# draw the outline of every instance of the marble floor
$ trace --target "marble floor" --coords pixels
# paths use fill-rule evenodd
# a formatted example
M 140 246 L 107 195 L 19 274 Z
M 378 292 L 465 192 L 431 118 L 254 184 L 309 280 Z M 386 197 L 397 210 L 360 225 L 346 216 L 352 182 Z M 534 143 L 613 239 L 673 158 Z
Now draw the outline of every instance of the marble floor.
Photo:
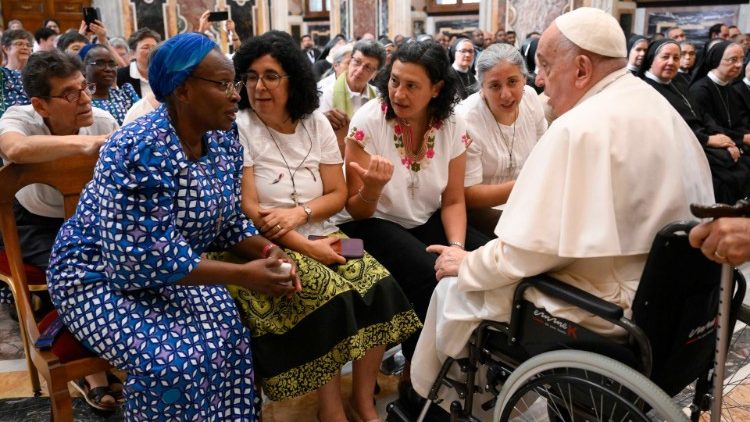
M 30 380 L 26 370 L 26 366 L 16 324 L 8 317 L 8 305 L 0 305 L 0 422 L 42 421 L 49 419 L 48 402 L 43 399 L 34 399 L 23 401 L 7 399 L 29 398 L 32 394 Z M 317 399 L 314 393 L 302 397 L 282 402 L 266 402 L 263 409 L 263 422 L 316 422 Z M 734 412 L 733 416 L 727 420 L 741 422 L 750 422 L 750 384 L 746 383 L 736 387 L 728 394 L 726 401 L 742 408 Z M 379 374 L 378 382 L 382 390 L 377 397 L 380 415 L 385 419 L 385 406 L 396 398 L 398 377 Z M 78 398 L 74 403 L 75 421 L 122 421 L 121 414 L 104 416 L 90 412 L 82 399 Z M 750 369 L 747 358 L 750 353 L 750 330 L 746 330 L 739 341 L 733 348 L 734 359 L 741 361 L 746 366 L 739 371 L 746 377 Z M 342 389 L 344 397 L 348 396 L 351 386 L 351 377 L 346 373 L 342 378 Z M 77 392 L 71 388 L 71 394 L 76 398 Z

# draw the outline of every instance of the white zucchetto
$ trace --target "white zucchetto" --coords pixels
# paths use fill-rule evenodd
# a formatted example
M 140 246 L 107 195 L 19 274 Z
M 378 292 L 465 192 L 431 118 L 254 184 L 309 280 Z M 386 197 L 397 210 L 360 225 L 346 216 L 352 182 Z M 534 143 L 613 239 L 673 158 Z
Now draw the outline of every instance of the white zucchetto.
M 627 57 L 625 36 L 616 19 L 608 13 L 596 8 L 582 7 L 559 16 L 554 21 L 557 27 L 563 35 L 580 48 L 607 57 Z

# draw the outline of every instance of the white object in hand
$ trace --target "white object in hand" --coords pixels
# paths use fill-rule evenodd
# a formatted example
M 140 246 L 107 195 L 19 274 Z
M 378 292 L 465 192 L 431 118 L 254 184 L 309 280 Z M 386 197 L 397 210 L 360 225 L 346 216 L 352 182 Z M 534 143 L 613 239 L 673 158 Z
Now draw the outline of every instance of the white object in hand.
M 279 274 L 285 275 L 289 275 L 291 272 L 292 266 L 290 263 L 286 262 L 282 262 L 279 266 L 274 269 L 275 272 Z M 292 285 L 292 281 L 290 280 L 282 283 L 280 283 L 286 286 L 290 286 Z

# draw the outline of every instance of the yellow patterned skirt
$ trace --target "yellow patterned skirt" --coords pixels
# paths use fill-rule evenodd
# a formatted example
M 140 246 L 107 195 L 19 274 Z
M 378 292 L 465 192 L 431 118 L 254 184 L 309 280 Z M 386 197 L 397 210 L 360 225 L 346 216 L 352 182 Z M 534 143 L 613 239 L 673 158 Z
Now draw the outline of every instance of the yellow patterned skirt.
M 398 344 L 420 328 L 421 324 L 397 282 L 383 266 L 367 253 L 360 259 L 349 259 L 346 264 L 330 267 L 296 251 L 285 249 L 286 253 L 296 262 L 303 290 L 289 299 L 284 297 L 276 298 L 253 292 L 240 286 L 227 286 L 236 303 L 242 320 L 251 330 L 255 374 L 266 395 L 273 400 L 282 400 L 302 395 L 317 389 L 329 381 L 347 361 L 362 358 L 367 350 L 380 345 Z M 228 253 L 209 255 L 214 259 L 237 262 L 237 258 Z M 345 237 L 343 233 L 337 231 L 336 236 Z

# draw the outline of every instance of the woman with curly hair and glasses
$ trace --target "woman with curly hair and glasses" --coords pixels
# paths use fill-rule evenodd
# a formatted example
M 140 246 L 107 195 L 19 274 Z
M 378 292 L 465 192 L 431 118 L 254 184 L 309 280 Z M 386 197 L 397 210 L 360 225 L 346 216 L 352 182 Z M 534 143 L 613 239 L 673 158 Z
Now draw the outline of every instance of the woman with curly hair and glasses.
M 419 329 L 421 325 L 400 287 L 388 271 L 367 253 L 347 260 L 340 248 L 346 237 L 330 219 L 344 208 L 346 189 L 337 139 L 327 118 L 317 110 L 319 101 L 310 62 L 288 34 L 272 31 L 247 41 L 234 56 L 235 70 L 247 87 L 242 91 L 237 123 L 244 150 L 244 167 L 242 183 L 242 208 L 267 237 L 281 246 L 297 265 L 303 290 L 288 298 L 276 298 L 241 287 L 230 288 L 244 322 L 251 328 L 256 372 L 265 392 L 271 399 L 282 400 L 317 390 L 319 399 L 318 418 L 323 421 L 347 421 L 340 390 L 340 367 L 353 359 L 353 381 L 352 396 L 347 405 L 350 420 L 378 421 L 373 394 L 378 369 L 386 344 L 397 344 Z M 279 353 L 292 348 L 296 353 Z
M 342 224 L 341 228 L 349 236 L 363 239 L 370 253 L 392 273 L 403 289 L 420 318 L 424 318 L 436 283 L 435 263 L 438 253 L 449 247 L 473 250 L 490 240 L 474 229 L 468 228 L 464 194 L 465 150 L 471 142 L 463 120 L 453 113 L 460 84 L 441 45 L 431 41 L 403 44 L 395 53 L 392 63 L 377 78 L 375 84 L 382 96 L 379 100 L 372 100 L 360 108 L 351 120 L 345 155 L 348 188 L 346 208 L 355 221 Z M 411 358 L 418 338 L 417 333 L 401 345 L 405 356 Z M 408 396 L 408 380 L 404 379 L 399 392 Z M 410 372 L 404 369 L 404 377 Z

